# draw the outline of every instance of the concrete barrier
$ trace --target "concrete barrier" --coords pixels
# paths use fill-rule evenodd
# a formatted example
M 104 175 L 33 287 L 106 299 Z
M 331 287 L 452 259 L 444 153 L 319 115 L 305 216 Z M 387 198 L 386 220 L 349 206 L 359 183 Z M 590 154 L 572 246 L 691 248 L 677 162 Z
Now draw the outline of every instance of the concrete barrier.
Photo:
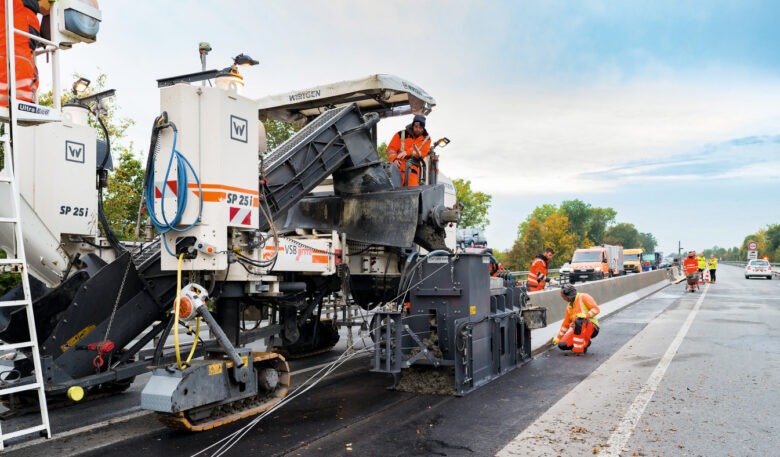
M 653 271 L 627 275 L 594 282 L 580 283 L 575 285 L 578 291 L 587 293 L 594 297 L 601 310 L 599 318 L 605 317 L 669 285 L 668 274 L 666 270 L 657 270 Z M 549 342 L 557 333 L 564 317 L 566 304 L 560 296 L 560 289 L 554 289 L 547 291 L 529 293 L 530 304 L 547 308 L 547 327 L 532 331 L 532 351 L 536 354 L 545 350 L 550 347 Z

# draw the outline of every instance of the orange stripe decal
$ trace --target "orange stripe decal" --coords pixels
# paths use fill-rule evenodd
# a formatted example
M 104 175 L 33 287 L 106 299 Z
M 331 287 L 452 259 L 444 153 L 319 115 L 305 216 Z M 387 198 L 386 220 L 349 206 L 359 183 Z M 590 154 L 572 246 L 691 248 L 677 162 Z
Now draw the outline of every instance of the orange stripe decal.
M 219 202 L 225 200 L 226 196 L 226 192 L 204 191 L 203 194 L 203 202 Z M 198 191 L 192 192 L 197 196 L 199 196 Z
M 248 189 L 230 186 L 219 184 L 211 184 L 203 183 L 199 186 L 203 189 L 216 189 L 228 191 L 244 193 L 249 194 L 255 196 L 259 195 L 258 189 Z M 195 183 L 189 183 L 188 187 L 192 189 L 197 189 L 199 184 Z
M 312 255 L 312 263 L 319 264 L 327 264 L 328 262 L 328 256 L 326 255 Z

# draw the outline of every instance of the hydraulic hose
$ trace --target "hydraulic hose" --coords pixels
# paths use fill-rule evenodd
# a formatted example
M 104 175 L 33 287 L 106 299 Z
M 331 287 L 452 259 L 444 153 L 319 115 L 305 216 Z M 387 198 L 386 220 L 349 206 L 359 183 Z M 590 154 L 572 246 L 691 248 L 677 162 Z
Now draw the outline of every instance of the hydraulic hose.
M 122 255 L 126 250 L 121 244 L 115 233 L 112 229 L 105 214 L 103 199 L 103 187 L 99 181 L 98 186 L 98 218 L 105 234 L 107 240 L 118 256 Z M 108 130 L 102 118 L 98 112 L 94 114 L 103 132 L 107 147 L 107 150 L 102 162 L 97 170 L 101 177 L 106 173 L 105 167 L 111 154 L 111 144 Z
M 179 339 L 179 333 L 178 329 L 179 325 L 179 315 L 181 295 L 181 278 L 182 266 L 184 254 L 180 254 L 178 258 L 177 273 L 177 287 L 176 298 L 174 304 L 174 347 L 176 356 L 177 366 L 178 370 L 183 370 L 188 366 L 195 352 L 199 338 L 200 324 L 200 316 L 196 320 L 196 327 L 194 331 L 194 340 L 191 349 L 187 358 L 183 363 L 181 357 Z M 188 326 L 188 330 L 192 331 L 192 328 Z
M 186 232 L 199 223 L 201 219 L 203 207 L 203 194 L 200 180 L 194 168 L 184 155 L 176 148 L 178 136 L 178 130 L 174 123 L 167 121 L 167 113 L 163 113 L 155 119 L 149 155 L 148 159 L 144 187 L 144 197 L 147 203 L 147 210 L 152 224 L 159 233 L 163 235 L 169 232 Z M 156 212 L 154 203 L 155 195 L 155 182 L 154 161 L 159 152 L 159 133 L 166 128 L 171 128 L 173 132 L 173 142 L 165 174 L 162 181 L 160 201 L 160 217 Z M 197 184 L 199 199 L 198 214 L 194 222 L 185 228 L 177 228 L 181 221 L 187 206 L 188 200 L 190 173 Z M 177 204 L 173 217 L 169 219 L 165 212 L 165 199 L 168 188 L 167 184 L 171 176 L 173 164 L 176 164 Z M 167 252 L 171 255 L 175 255 L 168 246 L 165 237 L 163 237 L 163 244 Z

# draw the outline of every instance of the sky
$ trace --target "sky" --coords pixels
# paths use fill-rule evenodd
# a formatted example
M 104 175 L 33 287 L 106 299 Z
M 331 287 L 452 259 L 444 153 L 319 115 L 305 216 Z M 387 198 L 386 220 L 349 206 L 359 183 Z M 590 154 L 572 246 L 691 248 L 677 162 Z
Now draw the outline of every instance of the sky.
M 639 231 L 653 233 L 662 252 L 741 245 L 744 237 L 780 220 L 780 26 L 780 3 L 774 1 L 726 0 L 696 1 L 467 1 L 463 0 L 359 1 L 163 0 L 101 1 L 103 18 L 97 43 L 77 45 L 61 55 L 65 82 L 74 73 L 92 79 L 105 72 L 108 87 L 116 89 L 120 115 L 137 121 L 128 134 L 139 156 L 145 157 L 152 120 L 160 112 L 156 79 L 199 71 L 198 42 L 209 41 L 208 68 L 225 68 L 239 52 L 247 53 L 261 63 L 241 70 L 246 82 L 244 95 L 254 98 L 380 73 L 393 74 L 418 84 L 438 101 L 426 125 L 434 139 L 445 135 L 453 142 L 441 152 L 440 170 L 451 177 L 470 180 L 473 189 L 493 196 L 486 233 L 489 244 L 500 250 L 511 248 L 519 225 L 536 206 L 573 199 L 617 210 L 616 222 L 633 223 Z M 380 140 L 386 141 L 411 119 L 402 116 L 379 123 Z

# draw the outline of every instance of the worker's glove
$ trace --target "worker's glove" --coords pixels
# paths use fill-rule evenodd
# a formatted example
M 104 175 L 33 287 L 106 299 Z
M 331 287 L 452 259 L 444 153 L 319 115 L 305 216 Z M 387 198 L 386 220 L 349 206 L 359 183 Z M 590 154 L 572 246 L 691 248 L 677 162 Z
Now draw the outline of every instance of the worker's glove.
M 575 316 L 578 318 L 585 319 L 587 318 L 586 314 L 583 313 L 579 313 Z
M 554 345 L 558 345 L 559 341 L 560 340 L 556 337 L 555 336 L 552 340 L 552 344 Z

